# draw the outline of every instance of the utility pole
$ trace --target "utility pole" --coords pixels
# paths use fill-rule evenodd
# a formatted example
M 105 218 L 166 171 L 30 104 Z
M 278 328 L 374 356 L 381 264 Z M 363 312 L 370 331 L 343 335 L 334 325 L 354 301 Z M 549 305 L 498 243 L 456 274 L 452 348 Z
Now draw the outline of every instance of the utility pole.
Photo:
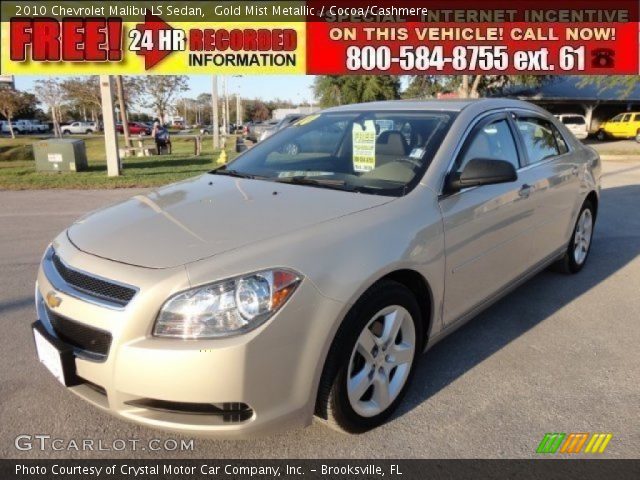
M 118 149 L 117 136 L 115 126 L 114 104 L 113 97 L 113 80 L 111 76 L 107 75 L 100 75 L 100 85 L 103 115 L 104 131 L 107 166 L 108 176 L 112 177 L 121 175 L 121 166 Z
M 230 121 L 229 100 L 228 93 L 228 80 L 226 75 L 224 78 L 224 86 L 225 108 L 225 129 L 224 133 L 225 137 L 229 133 Z
M 212 126 L 213 148 L 216 149 L 220 148 L 219 126 L 218 105 L 218 79 L 217 75 L 213 75 L 212 78 Z
M 121 75 L 116 75 L 116 86 L 119 104 L 120 116 L 121 123 L 123 127 L 123 130 L 125 145 L 126 148 L 131 147 L 129 135 L 128 120 L 125 102 L 124 95 L 124 90 L 123 83 Z
M 236 128 L 238 128 L 242 123 L 241 102 L 241 100 L 239 92 L 236 95 Z

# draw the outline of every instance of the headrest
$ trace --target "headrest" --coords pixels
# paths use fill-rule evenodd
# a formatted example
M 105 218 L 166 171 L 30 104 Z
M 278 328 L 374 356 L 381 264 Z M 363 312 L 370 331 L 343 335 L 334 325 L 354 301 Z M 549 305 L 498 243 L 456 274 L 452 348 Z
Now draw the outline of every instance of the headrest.
M 387 130 L 380 134 L 376 141 L 376 154 L 381 155 L 398 156 L 403 157 L 407 155 L 407 145 L 404 138 L 400 132 L 392 130 Z

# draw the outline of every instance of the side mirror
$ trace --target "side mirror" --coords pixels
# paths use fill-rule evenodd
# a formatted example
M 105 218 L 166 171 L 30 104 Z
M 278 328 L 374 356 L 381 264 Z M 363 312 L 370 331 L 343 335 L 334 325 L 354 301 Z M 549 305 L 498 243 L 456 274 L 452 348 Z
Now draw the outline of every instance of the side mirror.
M 517 173 L 515 168 L 512 163 L 504 160 L 480 158 L 476 158 L 468 162 L 461 173 L 452 173 L 449 177 L 447 184 L 447 192 L 456 192 L 464 188 L 486 185 L 512 182 L 517 180 Z

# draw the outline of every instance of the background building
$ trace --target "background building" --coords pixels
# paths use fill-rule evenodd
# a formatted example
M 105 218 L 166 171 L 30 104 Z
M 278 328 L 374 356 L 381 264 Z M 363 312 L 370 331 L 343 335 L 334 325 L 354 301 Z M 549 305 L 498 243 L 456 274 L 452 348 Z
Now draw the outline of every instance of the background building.
M 593 84 L 583 84 L 580 77 L 555 77 L 539 86 L 533 87 L 511 87 L 504 92 L 503 96 L 525 100 L 536 104 L 555 114 L 566 113 L 577 113 L 585 116 L 590 131 L 595 132 L 601 123 L 619 113 L 630 111 L 640 111 L 640 83 L 628 93 L 624 87 L 603 88 Z

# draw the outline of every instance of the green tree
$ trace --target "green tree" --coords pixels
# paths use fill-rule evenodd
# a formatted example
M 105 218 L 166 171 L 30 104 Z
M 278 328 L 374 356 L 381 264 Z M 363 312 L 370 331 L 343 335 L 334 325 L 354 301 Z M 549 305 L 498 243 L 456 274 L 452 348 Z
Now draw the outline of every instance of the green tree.
M 513 85 L 530 86 L 534 86 L 539 85 L 552 76 L 542 75 L 461 75 L 452 77 L 450 83 L 452 87 L 457 85 L 457 90 L 461 98 L 477 98 L 491 94 L 498 94 L 505 88 Z
M 7 120 L 10 134 L 12 138 L 15 138 L 15 133 L 13 129 L 12 120 L 15 116 L 17 114 L 28 105 L 29 99 L 24 93 L 16 91 L 7 87 L 0 87 L 0 113 Z
M 449 77 L 445 76 L 423 75 L 409 76 L 409 83 L 407 89 L 402 94 L 402 98 L 413 99 L 420 99 L 433 98 L 439 93 L 449 91 L 448 85 L 450 81 Z
M 137 91 L 139 91 L 141 96 L 140 103 L 144 106 L 153 109 L 156 113 L 158 118 L 162 121 L 179 93 L 184 92 L 188 90 L 187 76 L 181 75 L 148 75 L 137 78 Z
M 592 83 L 601 89 L 614 88 L 618 87 L 621 88 L 621 95 L 624 96 L 629 95 L 640 83 L 640 76 L 591 76 L 587 77 L 583 77 L 579 83 L 580 86 L 584 86 Z
M 66 93 L 60 81 L 55 78 L 47 78 L 45 79 L 36 80 L 34 89 L 36 97 L 40 102 L 48 107 L 52 118 L 54 135 L 57 137 L 62 137 L 60 126 L 63 110 L 67 104 Z
M 101 96 L 98 76 L 89 76 L 85 77 L 73 77 L 65 79 L 60 83 L 63 90 L 70 108 L 82 115 L 85 120 L 87 119 L 87 112 L 89 112 L 92 120 L 97 122 L 98 118 L 98 113 L 101 109 Z
M 321 106 L 325 107 L 346 104 L 375 101 L 380 100 L 390 100 L 400 98 L 400 82 L 399 77 L 387 75 L 363 75 L 359 76 L 317 76 L 314 85 L 314 93 Z

